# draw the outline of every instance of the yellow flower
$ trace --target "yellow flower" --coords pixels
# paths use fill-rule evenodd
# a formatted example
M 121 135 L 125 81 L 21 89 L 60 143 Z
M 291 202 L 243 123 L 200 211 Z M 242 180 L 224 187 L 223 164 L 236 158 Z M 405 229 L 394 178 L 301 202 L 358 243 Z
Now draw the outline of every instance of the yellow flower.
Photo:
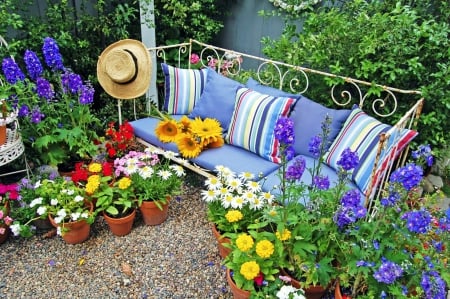
M 100 176 L 98 175 L 92 175 L 88 177 L 87 183 L 85 187 L 86 192 L 89 194 L 93 194 L 98 188 L 100 184 Z
M 183 116 L 180 120 L 179 123 L 181 131 L 181 132 L 186 133 L 190 132 L 191 122 L 191 121 L 187 116 Z
M 163 142 L 173 142 L 176 140 L 178 132 L 178 126 L 176 121 L 172 119 L 166 119 L 164 120 L 159 122 L 155 130 L 155 132 L 158 138 Z
M 214 142 L 218 140 L 218 139 L 222 137 L 222 129 L 218 120 L 209 118 L 202 120 L 198 117 L 191 122 L 191 129 L 192 133 L 200 139 L 202 144 Z
M 240 250 L 244 252 L 248 251 L 249 250 L 253 247 L 254 243 L 253 238 L 249 235 L 244 233 L 244 234 L 239 235 L 239 236 L 236 240 L 236 245 L 238 248 Z
M 286 240 L 290 239 L 291 235 L 291 233 L 288 229 L 284 229 L 284 230 L 281 235 L 277 230 L 276 235 L 276 236 L 279 240 L 283 241 L 287 241 Z
M 247 280 L 252 280 L 259 275 L 260 271 L 260 266 L 254 261 L 248 261 L 250 262 L 246 262 L 241 265 L 240 272 Z
M 123 190 L 128 188 L 131 184 L 131 179 L 127 177 L 125 177 L 121 178 L 118 182 L 118 185 L 119 189 Z
M 273 254 L 274 250 L 274 246 L 270 241 L 266 240 L 260 240 L 256 245 L 256 253 L 262 258 L 268 258 Z
M 229 210 L 225 215 L 225 219 L 226 217 L 227 221 L 231 223 L 236 222 L 242 219 L 243 218 L 243 214 L 238 210 Z
M 89 172 L 94 173 L 98 173 L 102 171 L 102 165 L 99 163 L 95 162 L 90 164 L 89 163 L 88 170 Z
M 223 146 L 225 142 L 224 141 L 223 137 L 219 137 L 217 138 L 213 141 L 209 141 L 207 145 L 208 148 L 217 148 Z
M 176 140 L 177 145 L 179 150 L 183 157 L 188 158 L 192 158 L 197 157 L 200 153 L 202 149 L 202 148 L 190 134 L 181 134 Z

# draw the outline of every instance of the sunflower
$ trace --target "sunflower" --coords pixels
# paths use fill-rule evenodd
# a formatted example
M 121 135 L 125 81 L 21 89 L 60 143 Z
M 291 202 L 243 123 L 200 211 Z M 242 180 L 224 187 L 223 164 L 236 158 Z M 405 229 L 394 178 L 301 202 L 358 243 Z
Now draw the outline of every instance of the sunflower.
M 224 145 L 224 140 L 222 136 L 219 137 L 215 139 L 217 140 L 209 142 L 207 145 L 208 148 L 216 148 L 220 147 Z
M 197 157 L 200 153 L 202 149 L 201 145 L 199 145 L 196 141 L 194 137 L 189 134 L 180 134 L 176 141 L 177 146 L 182 156 L 186 158 L 192 158 Z
M 209 142 L 217 141 L 217 139 L 222 137 L 222 129 L 219 122 L 215 119 L 209 118 L 202 120 L 198 117 L 191 122 L 191 132 L 201 140 L 202 144 Z
M 176 121 L 172 119 L 166 119 L 164 120 L 159 122 L 157 128 L 156 126 L 155 132 L 158 138 L 163 142 L 175 142 L 178 134 L 178 126 Z
M 186 133 L 190 132 L 191 128 L 191 118 L 190 120 L 187 116 L 183 116 L 179 121 L 178 123 L 180 128 L 181 132 Z

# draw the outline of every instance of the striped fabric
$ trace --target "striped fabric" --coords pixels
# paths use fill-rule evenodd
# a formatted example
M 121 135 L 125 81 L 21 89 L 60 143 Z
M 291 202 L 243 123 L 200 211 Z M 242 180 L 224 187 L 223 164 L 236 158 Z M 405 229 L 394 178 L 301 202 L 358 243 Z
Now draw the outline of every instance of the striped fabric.
M 360 162 L 356 169 L 353 172 L 353 179 L 362 192 L 367 195 L 370 184 L 377 184 L 389 163 L 395 159 L 403 149 L 417 134 L 417 132 L 404 129 L 398 129 L 382 123 L 367 114 L 357 107 L 352 111 L 340 132 L 328 150 L 324 157 L 325 163 L 336 170 L 340 167 L 336 164 L 340 158 L 343 151 L 347 148 L 357 152 Z M 380 160 L 374 177 L 371 179 L 372 172 L 379 141 L 379 135 L 384 132 L 392 134 L 391 138 L 388 140 L 387 145 L 381 153 Z
M 162 69 L 165 76 L 165 89 L 164 110 L 169 114 L 189 114 L 192 110 L 196 102 L 200 97 L 206 83 L 207 73 L 207 69 L 195 70 L 177 68 L 163 63 L 161 63 Z
M 276 97 L 262 94 L 247 88 L 238 88 L 236 95 L 236 99 L 235 106 L 228 132 L 226 136 L 226 141 L 230 144 L 244 148 L 266 159 L 275 163 L 280 163 L 279 150 L 279 144 L 274 135 L 274 131 L 277 120 L 282 116 L 287 116 L 291 108 L 295 102 L 295 99 L 286 97 Z

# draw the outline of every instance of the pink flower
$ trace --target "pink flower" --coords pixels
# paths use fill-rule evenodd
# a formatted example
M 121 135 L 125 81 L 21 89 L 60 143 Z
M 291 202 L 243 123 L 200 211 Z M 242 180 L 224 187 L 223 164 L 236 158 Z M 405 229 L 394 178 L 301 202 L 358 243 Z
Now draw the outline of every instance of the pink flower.
M 281 280 L 288 283 L 291 282 L 291 278 L 288 276 L 284 276 L 280 275 L 279 278 Z
M 1 235 L 5 234 L 6 230 L 4 227 L 0 227 L 0 235 Z
M 257 286 L 262 286 L 264 279 L 264 274 L 261 272 L 260 271 L 259 275 L 254 278 L 254 282 L 255 282 Z
M 214 59 L 209 60 L 208 65 L 209 67 L 214 68 L 216 67 L 216 64 L 218 60 L 213 58 Z
M 192 64 L 197 64 L 200 60 L 199 56 L 197 54 L 193 53 L 192 55 L 191 53 L 190 62 Z
M 4 218 L 4 221 L 6 225 L 10 225 L 13 221 L 13 219 L 11 217 L 7 216 Z

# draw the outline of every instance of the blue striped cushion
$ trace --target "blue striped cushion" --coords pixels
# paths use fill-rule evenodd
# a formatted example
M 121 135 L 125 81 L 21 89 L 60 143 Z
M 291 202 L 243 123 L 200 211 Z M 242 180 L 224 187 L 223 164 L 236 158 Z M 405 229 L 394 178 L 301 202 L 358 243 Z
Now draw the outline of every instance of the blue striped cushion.
M 228 143 L 244 148 L 266 159 L 275 163 L 280 163 L 279 150 L 279 144 L 274 135 L 274 131 L 277 120 L 282 116 L 286 116 L 289 114 L 291 107 L 294 103 L 295 99 L 287 97 L 276 97 L 262 94 L 247 88 L 238 88 L 236 94 L 236 99 L 235 106 L 226 139 Z
M 206 83 L 207 73 L 207 69 L 195 70 L 178 68 L 162 63 L 161 65 L 165 78 L 165 89 L 164 110 L 169 114 L 189 114 L 192 110 L 196 102 L 200 97 Z
M 326 164 L 338 171 L 337 163 L 340 158 L 343 151 L 347 148 L 357 152 L 360 162 L 353 172 L 353 179 L 362 192 L 367 195 L 370 185 L 377 185 L 383 173 L 390 162 L 396 158 L 403 149 L 417 134 L 417 132 L 405 129 L 398 129 L 380 122 L 374 118 L 368 115 L 360 109 L 353 109 L 340 132 L 330 147 L 324 158 Z M 379 137 L 382 132 L 392 134 L 391 138 L 387 141 L 387 145 L 381 153 L 380 160 L 373 178 L 371 177 L 379 142 Z

